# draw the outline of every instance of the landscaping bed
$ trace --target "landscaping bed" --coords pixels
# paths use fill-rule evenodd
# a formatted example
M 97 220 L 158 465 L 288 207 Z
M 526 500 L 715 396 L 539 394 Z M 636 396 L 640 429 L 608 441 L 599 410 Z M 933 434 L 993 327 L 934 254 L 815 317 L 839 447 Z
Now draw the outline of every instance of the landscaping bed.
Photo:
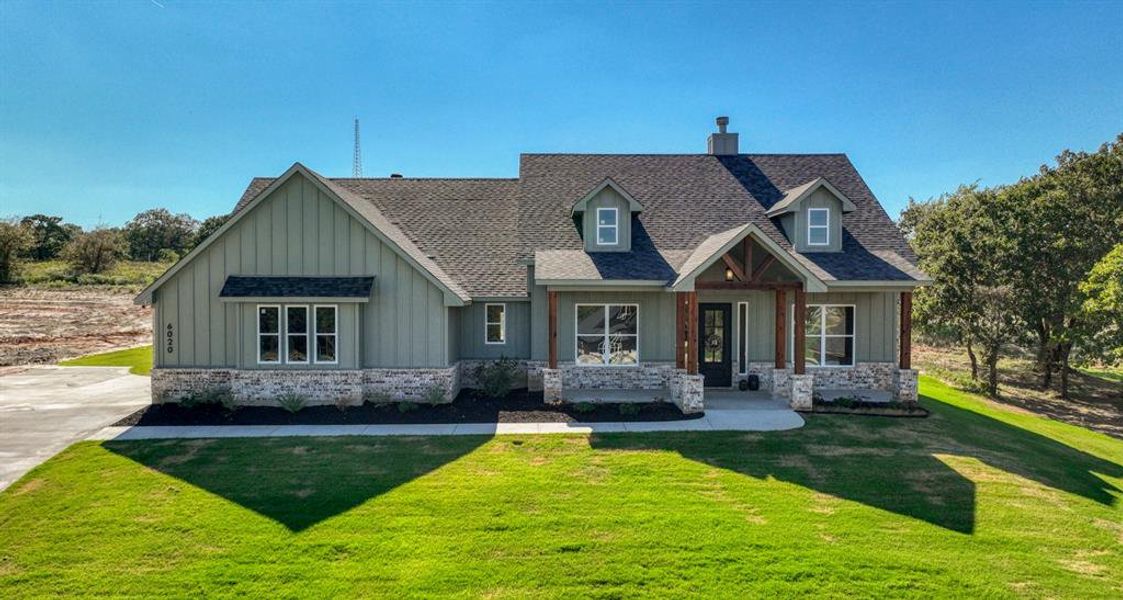
M 798 411 L 822 414 L 843 414 L 898 417 L 917 417 L 921 418 L 929 416 L 929 411 L 917 405 L 907 405 L 898 403 L 855 402 L 842 404 L 835 402 L 814 402 L 810 411 Z
M 173 403 L 148 406 L 116 422 L 114 426 L 270 425 L 407 424 L 504 423 L 543 422 L 615 422 L 670 421 L 700 418 L 702 413 L 685 415 L 673 404 L 662 402 L 619 404 L 596 403 L 545 405 L 541 392 L 530 392 L 523 389 L 510 392 L 506 398 L 500 400 L 480 397 L 474 390 L 463 390 L 452 403 L 435 405 L 408 403 L 366 403 L 341 409 L 331 405 L 306 407 L 296 412 L 290 412 L 280 407 L 248 406 L 228 410 L 217 404 L 201 404 L 189 408 Z

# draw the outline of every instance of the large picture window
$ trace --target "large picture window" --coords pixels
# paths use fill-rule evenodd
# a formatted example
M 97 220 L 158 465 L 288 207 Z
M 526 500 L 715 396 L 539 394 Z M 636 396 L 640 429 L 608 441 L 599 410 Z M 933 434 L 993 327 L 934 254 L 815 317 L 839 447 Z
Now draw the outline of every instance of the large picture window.
M 806 363 L 810 366 L 854 366 L 855 329 L 854 324 L 854 305 L 808 305 L 806 309 L 805 328 L 806 341 L 805 348 Z
M 576 364 L 581 365 L 601 365 L 622 366 L 638 364 L 638 305 L 624 304 L 592 305 L 579 304 L 576 307 Z
M 596 228 L 597 244 L 602 245 L 617 245 L 619 237 L 618 209 L 614 208 L 598 208 L 596 212 L 597 217 Z
M 505 344 L 505 304 L 490 304 L 485 304 L 485 344 Z
M 809 208 L 807 213 L 808 219 L 808 245 L 829 245 L 829 222 L 830 210 L 826 208 Z
M 257 310 L 257 359 L 259 364 L 338 364 L 338 307 L 334 305 L 258 305 Z
M 315 319 L 314 323 L 315 345 L 315 362 L 333 364 L 338 362 L 337 353 L 337 307 L 333 305 L 319 305 L 314 308 Z
M 258 350 L 258 362 L 265 364 L 281 362 L 280 355 L 280 306 L 272 305 L 263 305 L 258 307 L 257 316 Z

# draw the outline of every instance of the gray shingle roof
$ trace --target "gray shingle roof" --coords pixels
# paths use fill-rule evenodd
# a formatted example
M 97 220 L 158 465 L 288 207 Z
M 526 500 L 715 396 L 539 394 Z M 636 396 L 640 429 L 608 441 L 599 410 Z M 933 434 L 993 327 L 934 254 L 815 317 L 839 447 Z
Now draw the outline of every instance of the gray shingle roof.
M 368 203 L 452 280 L 473 297 L 526 296 L 526 263 L 539 258 L 548 271 L 535 273 L 537 278 L 644 279 L 673 279 L 681 264 L 706 238 L 746 223 L 753 223 L 768 237 L 822 280 L 910 280 L 923 278 L 910 248 L 845 154 L 646 155 L 522 154 L 518 179 L 329 179 L 331 183 Z M 792 190 L 821 176 L 855 204 L 856 209 L 844 215 L 842 253 L 798 253 L 766 211 Z M 611 178 L 643 205 L 645 211 L 633 216 L 633 252 L 586 254 L 571 212 L 573 203 L 605 178 Z M 238 205 L 236 212 L 268 186 L 272 179 L 254 178 Z
M 220 297 L 275 297 L 364 298 L 370 296 L 374 280 L 373 276 L 228 276 L 219 294 Z

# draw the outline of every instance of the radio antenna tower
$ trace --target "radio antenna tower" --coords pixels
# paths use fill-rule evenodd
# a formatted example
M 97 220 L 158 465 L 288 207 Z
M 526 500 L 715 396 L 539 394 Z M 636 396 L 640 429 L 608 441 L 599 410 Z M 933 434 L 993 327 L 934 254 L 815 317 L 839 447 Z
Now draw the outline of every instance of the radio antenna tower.
M 362 178 L 362 161 L 360 141 L 360 129 L 358 117 L 355 117 L 354 122 L 354 149 L 353 154 L 352 177 L 357 178 Z

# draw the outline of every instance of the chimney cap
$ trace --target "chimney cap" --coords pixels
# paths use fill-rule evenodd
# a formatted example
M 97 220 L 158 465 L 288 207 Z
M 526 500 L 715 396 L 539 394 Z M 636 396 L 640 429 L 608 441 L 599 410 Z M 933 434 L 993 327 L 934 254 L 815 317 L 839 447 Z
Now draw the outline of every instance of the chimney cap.
M 719 130 L 719 133 L 726 133 L 726 128 L 729 122 L 729 116 L 718 116 L 715 120 Z

